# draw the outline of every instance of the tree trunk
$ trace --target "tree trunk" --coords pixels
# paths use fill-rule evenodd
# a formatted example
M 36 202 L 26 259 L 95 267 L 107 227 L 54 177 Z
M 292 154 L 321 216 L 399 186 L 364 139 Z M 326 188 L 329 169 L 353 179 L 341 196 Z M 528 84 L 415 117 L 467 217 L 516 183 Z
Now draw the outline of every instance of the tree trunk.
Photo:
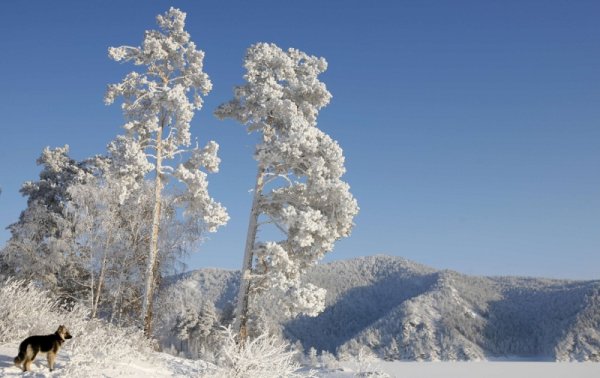
M 98 279 L 98 286 L 95 295 L 93 299 L 92 307 L 91 318 L 95 318 L 97 314 L 101 292 L 105 276 L 106 267 L 108 251 L 109 250 L 105 249 L 103 256 L 101 268 Z
M 238 330 L 239 340 L 240 344 L 244 344 L 248 336 L 248 316 L 249 298 L 251 287 L 250 276 L 252 272 L 252 263 L 254 256 L 253 252 L 255 243 L 258 226 L 259 208 L 264 182 L 264 167 L 259 167 L 257 175 L 246 240 L 243 264 L 241 271 L 240 283 L 240 287 L 238 295 L 236 313 L 236 327 Z
M 110 245 L 112 239 L 110 236 L 106 238 L 105 247 L 102 260 L 101 268 L 98 279 L 98 286 L 95 295 L 92 299 L 92 305 L 91 318 L 96 318 L 97 314 L 102 287 L 105 279 L 106 271 L 106 267 L 108 255 L 108 249 Z
M 157 134 L 156 139 L 156 168 L 154 206 L 153 213 L 151 238 L 145 278 L 145 288 L 142 309 L 142 317 L 144 333 L 146 337 L 150 337 L 152 329 L 152 311 L 156 266 L 158 258 L 158 244 L 159 228 L 161 212 L 161 204 L 162 186 L 161 177 L 162 155 L 162 135 L 164 124 L 164 116 Z
M 90 285 L 91 283 L 90 292 L 90 304 L 92 312 L 92 313 L 91 317 L 94 318 L 94 301 L 95 295 L 94 286 L 95 284 L 94 279 L 93 262 L 92 264 L 93 257 L 92 259 L 92 254 L 90 251 L 89 273 L 90 271 Z
M 119 299 L 120 301 L 121 293 L 121 277 L 119 280 L 119 285 L 118 283 L 117 289 L 113 298 L 113 300 L 110 318 L 109 319 L 109 323 L 111 324 L 115 324 L 114 321 L 117 311 L 117 306 Z

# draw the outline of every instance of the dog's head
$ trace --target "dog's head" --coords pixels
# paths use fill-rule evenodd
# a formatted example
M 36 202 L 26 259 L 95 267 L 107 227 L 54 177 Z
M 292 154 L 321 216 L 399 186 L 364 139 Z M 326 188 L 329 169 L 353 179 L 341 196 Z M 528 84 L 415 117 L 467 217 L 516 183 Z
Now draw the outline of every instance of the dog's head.
M 72 336 L 64 325 L 60 325 L 57 330 L 56 333 L 64 340 L 73 338 L 72 337 Z

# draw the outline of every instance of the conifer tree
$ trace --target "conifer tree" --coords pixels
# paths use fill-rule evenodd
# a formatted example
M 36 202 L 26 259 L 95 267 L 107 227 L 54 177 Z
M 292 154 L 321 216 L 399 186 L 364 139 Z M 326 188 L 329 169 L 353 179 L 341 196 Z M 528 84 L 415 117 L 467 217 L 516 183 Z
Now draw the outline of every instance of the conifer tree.
M 206 172 L 217 172 L 220 160 L 217 156 L 218 144 L 212 140 L 203 148 L 196 147 L 191 149 L 190 123 L 195 111 L 202 107 L 202 96 L 207 95 L 212 86 L 207 74 L 203 72 L 204 53 L 198 49 L 184 28 L 186 14 L 177 9 L 172 8 L 164 14 L 157 16 L 158 30 L 146 31 L 141 47 L 123 46 L 109 49 L 109 56 L 116 61 L 131 61 L 134 65 L 145 67 L 145 72 L 130 72 L 120 83 L 109 86 L 105 99 L 106 104 L 110 104 L 120 95 L 123 99 L 122 109 L 127 122 L 124 127 L 127 132 L 126 138 L 132 141 L 123 152 L 147 159 L 153 165 L 154 194 L 151 238 L 146 267 L 142 312 L 141 316 L 145 333 L 151 335 L 153 293 L 157 278 L 161 211 L 161 199 L 171 177 L 175 178 L 186 186 L 186 190 L 178 197 L 178 202 L 185 210 L 183 215 L 198 222 L 199 232 L 206 231 L 213 232 L 228 221 L 226 209 L 208 195 Z M 176 167 L 168 165 L 169 161 L 180 158 L 183 153 L 190 157 Z
M 316 127 L 318 111 L 329 102 L 331 95 L 317 76 L 327 68 L 326 61 L 294 49 L 285 51 L 273 44 L 260 43 L 249 47 L 245 58 L 246 84 L 235 88 L 234 98 L 217 109 L 216 116 L 220 118 L 233 118 L 246 126 L 248 131 L 260 133 L 261 139 L 254 152 L 258 167 L 248 228 L 236 314 L 238 331 L 242 342 L 247 338 L 251 306 L 262 300 L 274 302 L 289 316 L 301 313 L 316 315 L 324 308 L 325 290 L 302 282 L 301 275 L 333 248 L 335 241 L 350 234 L 358 207 L 345 182 L 340 179 L 345 171 L 342 150 L 336 142 Z M 259 227 L 272 225 L 284 235 L 280 241 L 262 241 L 257 238 Z
M 38 181 L 28 181 L 23 184 L 20 191 L 27 199 L 27 208 L 21 213 L 18 221 L 8 227 L 12 235 L 2 252 L 2 259 L 9 274 L 20 278 L 31 279 L 44 288 L 50 290 L 63 299 L 77 300 L 88 293 L 87 269 L 85 263 L 87 257 L 74 247 L 73 239 L 75 223 L 66 211 L 66 207 L 71 198 L 67 189 L 73 185 L 85 183 L 94 178 L 91 173 L 94 162 L 94 158 L 79 162 L 69 157 L 69 145 L 52 149 L 46 146 L 36 163 L 42 167 Z

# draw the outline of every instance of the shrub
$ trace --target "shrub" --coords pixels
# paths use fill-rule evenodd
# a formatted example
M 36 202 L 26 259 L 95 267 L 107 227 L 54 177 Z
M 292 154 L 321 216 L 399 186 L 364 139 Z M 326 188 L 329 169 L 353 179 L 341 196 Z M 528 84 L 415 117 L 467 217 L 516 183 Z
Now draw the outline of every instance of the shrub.
M 52 334 L 60 324 L 64 324 L 69 330 L 73 336 L 64 346 L 62 354 L 69 355 L 69 362 L 61 372 L 67 376 L 82 376 L 95 371 L 116 361 L 128 362 L 133 359 L 145 358 L 152 349 L 151 341 L 145 338 L 140 330 L 133 328 L 120 328 L 96 319 L 89 319 L 88 310 L 84 307 L 77 304 L 68 308 L 58 302 L 51 299 L 51 294 L 47 291 L 37 288 L 34 284 L 19 280 L 9 279 L 0 285 L 0 343 L 17 342 L 33 334 Z
M 249 340 L 243 345 L 238 344 L 237 336 L 230 327 L 224 329 L 224 340 L 221 351 L 218 357 L 218 368 L 213 372 L 212 377 L 247 378 L 259 377 L 264 378 L 300 377 L 305 376 L 299 372 L 300 366 L 296 361 L 296 352 L 291 350 L 289 345 L 275 337 L 263 334 L 253 339 Z

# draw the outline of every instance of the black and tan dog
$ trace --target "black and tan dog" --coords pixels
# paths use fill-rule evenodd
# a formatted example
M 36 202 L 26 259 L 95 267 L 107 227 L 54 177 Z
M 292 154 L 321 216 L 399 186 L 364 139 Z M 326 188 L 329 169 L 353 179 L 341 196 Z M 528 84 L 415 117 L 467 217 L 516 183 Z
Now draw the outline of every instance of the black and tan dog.
M 48 365 L 51 372 L 53 369 L 56 356 L 60 348 L 67 338 L 71 340 L 72 336 L 64 325 L 60 325 L 55 333 L 50 335 L 39 335 L 31 336 L 22 341 L 19 348 L 18 356 L 14 358 L 14 364 L 20 367 L 21 363 L 23 364 L 22 371 L 30 371 L 31 363 L 39 352 L 47 354 Z

